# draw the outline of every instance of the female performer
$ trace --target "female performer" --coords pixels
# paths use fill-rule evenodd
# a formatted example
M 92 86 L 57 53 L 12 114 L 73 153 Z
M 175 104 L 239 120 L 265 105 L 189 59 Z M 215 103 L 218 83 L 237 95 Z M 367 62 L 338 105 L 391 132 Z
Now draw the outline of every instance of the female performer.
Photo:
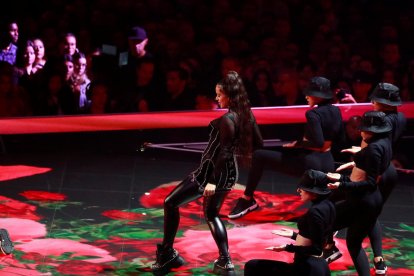
M 251 260 L 246 263 L 244 271 L 244 275 L 281 275 L 322 276 L 331 275 L 327 263 L 322 257 L 323 248 L 331 231 L 336 214 L 334 204 L 328 198 L 330 191 L 327 187 L 329 180 L 324 173 L 312 170 L 306 170 L 298 185 L 297 191 L 300 195 L 303 202 L 311 201 L 312 204 L 307 213 L 300 218 L 298 222 L 298 233 L 286 229 L 276 230 L 271 233 L 286 237 L 290 237 L 296 241 L 294 245 L 290 244 L 267 248 L 273 251 L 286 251 L 294 253 L 294 263 L 287 263 L 279 261 L 267 260 Z
M 230 71 L 216 86 L 216 99 L 221 108 L 228 108 L 228 112 L 210 123 L 211 132 L 208 144 L 202 156 L 200 166 L 175 188 L 166 198 L 164 204 L 164 236 L 162 244 L 157 244 L 156 261 L 152 268 L 153 273 L 157 275 L 163 275 L 169 272 L 171 268 L 180 267 L 184 261 L 173 247 L 174 239 L 176 235 L 180 219 L 179 210 L 180 206 L 204 196 L 203 210 L 205 218 L 219 250 L 219 257 L 214 263 L 214 273 L 224 275 L 234 275 L 234 266 L 229 255 L 227 234 L 226 229 L 218 215 L 224 199 L 235 183 L 238 177 L 238 169 L 236 157 L 236 153 L 246 161 L 251 155 L 253 147 L 262 145 L 262 138 L 250 108 L 247 94 L 241 77 L 235 71 Z
M 354 165 L 350 176 L 345 176 L 338 173 L 328 173 L 327 176 L 336 183 L 328 184 L 328 188 L 347 192 L 347 198 L 336 203 L 337 216 L 334 227 L 334 231 L 348 227 L 346 240 L 348 249 L 359 276 L 369 276 L 370 272 L 368 260 L 365 252 L 362 246 L 362 241 L 372 230 L 382 209 L 383 203 L 383 198 L 378 185 L 384 172 L 389 168 L 392 156 L 391 143 L 389 137 L 389 133 L 392 129 L 391 125 L 387 122 L 385 113 L 376 111 L 368 111 L 363 115 L 361 125 L 362 149 L 354 155 Z
M 330 81 L 323 77 L 315 77 L 310 80 L 308 87 L 305 92 L 307 100 L 311 109 L 306 112 L 306 123 L 304 135 L 302 139 L 283 145 L 286 150 L 282 151 L 260 150 L 255 151 L 253 157 L 252 166 L 249 172 L 246 188 L 243 197 L 239 198 L 236 205 L 228 216 L 229 218 L 234 219 L 238 218 L 259 207 L 253 196 L 256 188 L 262 176 L 265 166 L 269 166 L 272 170 L 283 171 L 290 174 L 301 175 L 306 169 L 312 169 L 327 172 L 334 170 L 334 160 L 331 152 L 332 142 L 341 143 L 344 141 L 344 128 L 341 113 L 338 107 L 332 105 L 332 101 L 333 95 L 330 86 Z
M 386 115 L 385 120 L 392 126 L 392 130 L 389 134 L 389 137 L 392 143 L 393 148 L 396 146 L 402 135 L 406 127 L 406 119 L 403 113 L 399 112 L 398 111 L 397 107 L 402 104 L 398 87 L 389 83 L 379 83 L 374 90 L 370 97 L 375 111 L 383 111 Z M 369 236 L 374 256 L 374 263 L 376 274 L 382 275 L 386 273 L 387 269 L 382 254 L 382 236 L 381 227 L 377 219 L 377 221 Z M 397 182 L 397 173 L 395 168 L 392 163 L 390 165 L 381 177 L 381 179 L 378 184 L 383 200 L 383 204 L 385 203 L 391 193 Z M 358 152 L 362 148 L 353 147 L 342 151 L 354 153 Z M 347 167 L 346 163 L 345 165 L 338 168 L 339 170 Z M 337 249 L 333 249 L 332 253 L 338 250 Z M 332 257 L 332 261 L 336 259 Z

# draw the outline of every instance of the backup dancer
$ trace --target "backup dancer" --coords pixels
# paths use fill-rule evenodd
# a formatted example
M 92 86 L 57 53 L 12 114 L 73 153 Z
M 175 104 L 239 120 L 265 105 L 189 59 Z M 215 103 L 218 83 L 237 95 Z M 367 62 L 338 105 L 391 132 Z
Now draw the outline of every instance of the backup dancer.
M 279 171 L 300 176 L 306 169 L 312 169 L 327 172 L 334 171 L 334 160 L 331 151 L 334 141 L 341 144 L 344 140 L 344 128 L 341 113 L 338 107 L 332 105 L 333 94 L 330 87 L 330 81 L 323 77 L 315 77 L 310 80 L 308 87 L 305 92 L 307 101 L 311 109 L 306 112 L 306 121 L 305 132 L 302 139 L 283 145 L 283 149 L 279 151 L 259 149 L 254 152 L 252 163 L 249 173 L 245 191 L 243 196 L 239 198 L 235 206 L 227 217 L 234 219 L 241 217 L 259 207 L 254 198 L 254 193 L 262 176 L 264 168 L 269 166 L 272 170 Z

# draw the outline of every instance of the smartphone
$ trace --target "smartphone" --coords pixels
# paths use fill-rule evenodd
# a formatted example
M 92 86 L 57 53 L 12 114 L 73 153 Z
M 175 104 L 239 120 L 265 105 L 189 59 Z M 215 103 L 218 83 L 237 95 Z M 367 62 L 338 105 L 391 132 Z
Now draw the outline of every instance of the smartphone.
M 339 101 L 343 99 L 346 95 L 347 94 L 349 93 L 347 89 L 340 88 L 336 90 L 336 97 Z

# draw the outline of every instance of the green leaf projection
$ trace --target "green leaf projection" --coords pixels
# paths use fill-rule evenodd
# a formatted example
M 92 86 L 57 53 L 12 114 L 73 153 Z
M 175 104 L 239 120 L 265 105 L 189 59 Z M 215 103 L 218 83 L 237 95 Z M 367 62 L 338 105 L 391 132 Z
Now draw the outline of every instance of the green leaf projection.
M 88 206 L 82 202 L 72 202 L 64 195 L 38 191 L 24 194 L 31 197 L 20 201 L 5 197 L 1 198 L 0 207 L 4 210 L 11 210 L 8 216 L 3 215 L 0 222 L 2 226 L 10 231 L 15 244 L 15 250 L 12 255 L 0 257 L 0 274 L 21 275 L 134 275 L 152 275 L 149 268 L 155 257 L 156 244 L 161 242 L 163 235 L 163 200 L 176 183 L 156 187 L 140 198 L 141 207 L 121 210 L 106 209 L 96 206 Z M 225 219 L 229 240 L 230 252 L 238 274 L 242 276 L 244 263 L 253 258 L 267 258 L 291 262 L 293 255 L 286 252 L 270 252 L 265 250 L 267 246 L 290 243 L 289 239 L 272 235 L 270 231 L 281 228 L 296 229 L 296 218 L 303 214 L 306 210 L 296 195 L 278 195 L 257 191 L 257 199 L 262 207 L 239 220 L 229 221 Z M 170 275 L 211 275 L 213 267 L 212 263 L 218 256 L 217 249 L 202 215 L 202 201 L 198 200 L 180 208 L 181 220 L 174 246 L 186 261 L 184 266 L 173 271 Z M 393 227 L 383 227 L 383 253 L 389 268 L 388 275 L 414 275 L 414 226 L 402 223 Z M 352 262 L 347 251 L 343 231 L 335 239 L 344 256 L 330 265 L 332 275 L 349 275 L 355 273 Z M 236 198 L 240 196 L 242 191 L 234 190 L 224 204 L 221 213 L 227 214 Z M 55 209 L 66 215 L 49 222 L 47 218 Z M 369 242 L 365 240 L 363 245 L 372 259 Z M 90 212 L 79 216 L 70 215 L 75 213 L 82 214 Z

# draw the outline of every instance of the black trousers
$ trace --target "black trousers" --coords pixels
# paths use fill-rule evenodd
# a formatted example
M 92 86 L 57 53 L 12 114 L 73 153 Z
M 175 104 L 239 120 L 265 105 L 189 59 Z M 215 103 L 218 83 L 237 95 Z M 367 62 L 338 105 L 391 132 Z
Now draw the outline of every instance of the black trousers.
M 294 263 L 289 263 L 278 261 L 270 260 L 256 259 L 248 261 L 245 265 L 244 271 L 244 275 L 249 276 L 256 276 L 279 275 L 302 276 L 326 276 L 330 275 L 330 271 L 327 263 L 324 258 L 319 258 L 311 256 L 306 256 L 308 257 L 303 257 L 299 260 L 295 259 Z
M 392 192 L 398 181 L 398 175 L 396 170 L 393 164 L 392 163 L 382 175 L 378 185 L 383 199 L 383 203 L 384 205 Z M 375 257 L 382 256 L 382 232 L 380 223 L 379 223 L 378 218 L 372 230 L 369 235 L 369 237 L 374 256 Z
M 382 175 L 380 180 L 378 184 L 378 187 L 382 197 L 381 209 L 392 192 L 398 181 L 398 175 L 396 170 L 394 166 L 391 164 Z M 373 227 L 368 236 L 369 237 L 374 256 L 375 257 L 382 256 L 382 233 L 381 226 L 378 219 L 377 219 Z M 337 191 L 331 194 L 330 199 L 335 202 L 338 202 L 345 199 L 345 195 L 342 193 Z M 333 243 L 333 239 L 331 239 L 330 243 Z M 342 216 L 341 214 L 338 216 Z
M 347 247 L 359 276 L 370 276 L 370 269 L 368 259 L 362 245 L 364 238 L 368 236 L 373 230 L 380 212 L 381 213 L 383 200 L 379 188 L 374 191 L 365 193 L 364 195 L 351 195 L 347 200 L 341 201 L 336 203 L 336 219 L 333 228 L 334 230 L 338 230 L 348 228 L 346 238 Z
M 318 170 L 324 172 L 334 172 L 334 160 L 330 151 L 322 152 L 293 148 L 281 148 L 280 151 L 266 150 L 256 150 L 253 155 L 251 168 L 250 168 L 245 192 L 243 193 L 247 196 L 253 196 L 255 190 L 263 174 L 264 169 L 268 168 L 275 171 L 279 171 L 290 175 L 301 176 L 305 170 L 310 169 Z
M 180 207 L 185 204 L 195 200 L 203 196 L 198 184 L 190 175 L 180 183 L 166 198 L 164 202 L 164 232 L 163 247 L 172 247 L 178 228 L 180 219 L 179 208 Z M 219 216 L 219 212 L 226 196 L 227 196 L 228 191 L 224 192 L 217 191 L 213 196 L 208 197 L 204 197 L 203 206 L 204 216 L 219 250 L 220 256 L 229 256 L 227 232 L 225 227 Z

